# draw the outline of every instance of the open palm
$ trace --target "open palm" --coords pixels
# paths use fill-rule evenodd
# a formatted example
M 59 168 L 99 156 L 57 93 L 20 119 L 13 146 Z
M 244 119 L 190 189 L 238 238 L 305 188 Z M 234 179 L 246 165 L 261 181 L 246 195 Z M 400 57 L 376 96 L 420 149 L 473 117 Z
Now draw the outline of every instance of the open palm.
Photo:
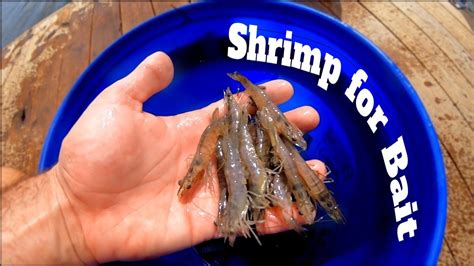
M 216 108 L 224 109 L 222 101 L 214 103 L 202 109 L 170 117 L 159 117 L 142 111 L 142 105 L 147 99 L 167 86 L 173 78 L 173 64 L 166 54 L 159 52 L 148 57 L 130 74 L 103 91 L 91 104 L 73 127 L 63 142 L 56 171 L 59 183 L 76 215 L 82 229 L 86 246 L 98 262 L 103 262 L 120 259 L 138 259 L 166 254 L 218 236 L 213 222 L 216 216 L 218 193 L 216 178 L 209 179 L 211 186 L 202 185 L 198 187 L 190 201 L 183 201 L 177 198 L 178 180 L 185 175 L 190 162 L 189 157 L 194 154 L 201 134 L 210 121 L 212 112 Z M 317 126 L 319 118 L 315 110 L 309 107 L 302 107 L 289 112 L 287 117 L 305 132 Z M 289 82 L 278 80 L 265 84 L 268 93 L 276 103 L 287 101 L 292 95 L 293 90 Z

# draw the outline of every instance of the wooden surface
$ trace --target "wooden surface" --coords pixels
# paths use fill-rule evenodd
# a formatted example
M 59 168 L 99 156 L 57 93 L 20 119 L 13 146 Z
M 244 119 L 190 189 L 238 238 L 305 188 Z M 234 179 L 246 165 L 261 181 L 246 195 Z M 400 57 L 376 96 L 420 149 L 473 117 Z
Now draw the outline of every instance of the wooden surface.
M 337 18 L 352 26 L 370 39 L 394 60 L 416 89 L 430 115 L 438 133 L 444 156 L 448 178 L 448 218 L 443 248 L 439 261 L 439 265 L 474 265 L 474 201 L 473 197 L 474 185 L 474 85 L 474 19 L 471 13 L 458 10 L 448 3 L 406 3 L 338 2 L 322 3 L 302 2 Z M 71 3 L 39 23 L 2 50 L 2 165 L 20 170 L 30 176 L 36 174 L 39 156 L 44 138 L 58 106 L 77 78 L 93 59 L 113 41 L 144 20 L 175 7 L 187 4 L 187 1 L 120 3 Z

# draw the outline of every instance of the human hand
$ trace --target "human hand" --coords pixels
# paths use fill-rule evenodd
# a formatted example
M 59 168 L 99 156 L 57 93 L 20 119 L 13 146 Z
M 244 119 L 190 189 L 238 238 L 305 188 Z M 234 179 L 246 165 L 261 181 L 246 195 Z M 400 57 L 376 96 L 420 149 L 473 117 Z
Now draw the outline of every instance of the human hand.
M 57 181 L 57 188 L 67 199 L 67 206 L 73 210 L 74 217 L 65 217 L 67 224 L 77 224 L 85 245 L 77 248 L 80 255 L 83 251 L 98 262 L 117 260 L 142 259 L 147 257 L 163 255 L 218 236 L 214 222 L 217 212 L 218 191 L 204 185 L 197 188 L 192 201 L 184 202 L 177 197 L 178 181 L 185 175 L 189 165 L 189 158 L 194 154 L 200 137 L 211 118 L 212 111 L 218 107 L 223 112 L 223 102 L 219 101 L 201 109 L 169 117 L 154 116 L 142 110 L 144 101 L 167 86 L 173 78 L 173 64 L 166 54 L 158 52 L 145 59 L 132 73 L 108 87 L 90 104 L 63 141 L 58 163 L 52 170 Z M 312 107 L 301 107 L 286 113 L 288 119 L 303 131 L 309 131 L 317 126 L 320 117 Z M 275 80 L 265 84 L 269 96 L 277 103 L 285 102 L 293 95 L 293 89 L 287 81 Z M 284 222 L 269 213 L 267 222 L 263 229 L 267 233 L 285 230 Z M 313 165 L 322 173 L 326 170 L 320 161 L 312 161 Z M 212 178 L 210 187 L 217 187 L 217 178 Z

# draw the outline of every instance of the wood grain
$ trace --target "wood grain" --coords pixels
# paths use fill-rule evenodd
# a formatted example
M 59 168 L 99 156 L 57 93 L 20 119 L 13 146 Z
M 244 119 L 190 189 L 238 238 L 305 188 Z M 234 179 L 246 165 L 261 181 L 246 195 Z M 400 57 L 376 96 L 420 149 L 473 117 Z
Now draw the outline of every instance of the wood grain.
M 153 9 L 154 14 L 157 15 L 158 15 L 176 8 L 189 4 L 189 1 L 151 1 Z
M 120 6 L 119 2 L 109 2 L 107 3 L 95 3 L 93 9 L 92 21 L 90 57 L 90 61 L 94 60 L 98 55 L 114 41 L 118 39 L 121 35 Z
M 470 192 L 467 188 L 463 179 L 459 171 L 451 158 L 447 153 L 445 148 L 443 146 L 443 152 L 445 160 L 446 171 L 448 178 L 448 218 L 446 228 L 445 238 L 449 245 L 451 251 L 452 251 L 456 261 L 461 265 L 465 262 L 474 262 L 474 220 L 472 219 L 474 216 L 474 200 Z
M 314 1 L 296 1 L 297 3 L 302 4 L 306 6 L 323 12 L 329 15 L 334 16 L 335 14 L 329 8 L 325 7 L 322 3 Z
M 366 8 L 404 44 L 417 58 L 432 75 L 459 110 L 459 112 L 465 119 L 472 130 L 474 127 L 474 88 L 456 67 L 453 63 L 429 37 L 426 33 L 401 12 L 397 12 L 397 8 L 390 3 L 386 2 L 363 2 L 362 5 Z M 438 67 L 443 64 L 442 68 Z
M 62 94 L 60 90 L 61 84 L 70 86 L 73 82 L 66 83 L 71 80 L 75 72 L 81 72 L 87 64 L 87 58 L 88 48 L 83 48 L 81 43 L 74 42 L 74 37 L 84 25 L 90 25 L 89 3 L 74 3 L 65 7 L 20 36 L 2 54 L 3 58 L 2 73 L 5 71 L 9 75 L 2 81 L 4 85 L 2 91 L 2 145 L 3 155 L 2 166 L 9 166 L 20 170 L 30 176 L 37 174 L 37 165 L 44 138 L 55 113 Z M 66 68 L 62 68 L 63 60 L 67 63 L 72 54 L 77 54 L 76 59 L 80 62 L 75 62 Z M 81 65 L 81 60 L 86 62 Z
M 456 261 L 454 256 L 449 248 L 448 244 L 445 239 L 443 242 L 443 246 L 439 257 L 438 264 L 440 266 L 452 266 L 457 265 Z
M 120 7 L 122 26 L 122 31 L 124 34 L 139 24 L 150 18 L 154 16 L 153 9 L 151 2 L 143 2 L 120 2 Z
M 70 31 L 66 48 L 61 52 L 62 58 L 60 65 L 61 65 L 60 81 L 58 87 L 55 101 L 55 105 L 58 106 L 62 102 L 64 98 L 81 74 L 87 67 L 90 61 L 90 39 L 92 27 L 92 19 L 93 3 L 88 3 L 84 4 L 78 3 L 74 3 L 71 5 L 81 7 L 81 10 L 70 17 L 66 16 L 61 20 L 67 25 Z
M 342 20 L 353 26 L 376 44 L 394 60 L 408 78 L 417 91 L 429 113 L 434 124 L 441 142 L 445 145 L 449 154 L 461 172 L 471 192 L 474 190 L 474 180 L 471 178 L 474 174 L 474 154 L 473 150 L 474 133 L 452 101 L 433 76 L 406 46 L 394 35 L 376 18 L 358 3 L 346 3 L 343 7 Z
M 430 15 L 416 2 L 392 2 L 396 6 L 427 34 L 454 63 L 463 74 L 469 81 L 471 85 L 474 85 L 474 61 L 472 56 L 468 53 L 467 53 L 463 47 L 440 23 Z
M 446 162 L 450 162 L 448 177 L 450 197 L 461 191 L 460 198 L 450 199 L 450 207 L 448 211 L 449 216 L 448 220 L 449 226 L 446 233 L 446 242 L 453 246 L 453 255 L 469 254 L 472 248 L 466 238 L 471 238 L 473 234 L 468 221 L 474 217 L 472 213 L 466 213 L 465 207 L 469 209 L 469 204 L 472 200 L 472 191 L 467 183 L 472 182 L 472 167 L 468 161 L 472 161 L 473 152 L 472 143 L 473 133 L 445 92 L 427 69 L 421 64 L 410 50 L 388 29 L 379 21 L 385 21 L 385 17 L 379 18 L 375 17 L 359 3 L 345 3 L 342 7 L 342 20 L 354 27 L 383 49 L 397 64 L 407 76 L 416 89 L 432 118 L 441 141 L 444 146 Z M 459 260 L 466 262 L 472 261 L 471 257 L 464 255 Z M 467 206 L 452 205 L 455 201 L 460 205 L 459 201 L 467 203 Z M 456 176 L 453 167 L 460 174 Z M 443 261 L 451 261 L 445 257 Z M 470 159 L 465 161 L 465 155 Z M 469 224 L 466 229 L 465 223 Z
M 474 16 L 466 11 L 464 10 L 460 10 L 453 6 L 450 2 L 446 1 L 439 1 L 439 4 L 443 6 L 443 8 L 453 16 L 468 30 L 472 32 L 474 31 Z
M 446 10 L 443 6 L 438 3 L 427 2 L 419 1 L 418 3 L 446 29 L 459 43 L 461 43 L 468 53 L 473 57 L 474 55 L 474 46 L 473 37 L 474 39 L 473 31 L 469 30 L 459 21 L 450 13 L 446 12 Z

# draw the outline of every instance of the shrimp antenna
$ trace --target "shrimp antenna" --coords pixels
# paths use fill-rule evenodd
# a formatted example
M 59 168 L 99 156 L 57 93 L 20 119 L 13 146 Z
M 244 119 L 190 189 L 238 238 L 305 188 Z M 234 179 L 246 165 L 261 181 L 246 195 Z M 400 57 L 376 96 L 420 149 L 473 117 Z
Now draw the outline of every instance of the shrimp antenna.
M 213 171 L 214 167 L 212 167 L 213 164 L 215 164 L 211 161 L 207 167 L 207 169 L 205 172 L 204 176 L 205 178 L 206 188 L 209 187 L 209 192 L 210 190 L 211 195 L 215 195 L 215 191 L 214 186 L 212 180 L 213 182 L 213 177 L 217 175 L 215 172 L 216 175 L 213 175 Z
M 332 173 L 332 171 L 327 164 L 325 164 L 326 170 L 326 176 L 325 174 L 326 177 Z
M 322 223 L 333 222 L 333 221 L 327 213 L 326 214 L 318 218 L 314 223 Z
M 326 184 L 333 183 L 336 181 L 332 178 L 328 177 L 326 177 L 323 182 Z
M 251 226 L 248 222 L 249 221 L 244 220 L 241 222 L 243 222 L 245 226 L 249 229 L 248 232 L 250 232 L 253 236 L 259 245 L 262 246 L 262 244 L 259 238 Z M 249 234 L 242 231 L 243 235 L 247 237 L 247 236 L 251 236 Z
M 191 154 L 187 156 L 185 160 L 186 163 L 188 167 L 189 167 L 189 166 L 192 162 L 192 161 L 194 158 L 195 157 Z

